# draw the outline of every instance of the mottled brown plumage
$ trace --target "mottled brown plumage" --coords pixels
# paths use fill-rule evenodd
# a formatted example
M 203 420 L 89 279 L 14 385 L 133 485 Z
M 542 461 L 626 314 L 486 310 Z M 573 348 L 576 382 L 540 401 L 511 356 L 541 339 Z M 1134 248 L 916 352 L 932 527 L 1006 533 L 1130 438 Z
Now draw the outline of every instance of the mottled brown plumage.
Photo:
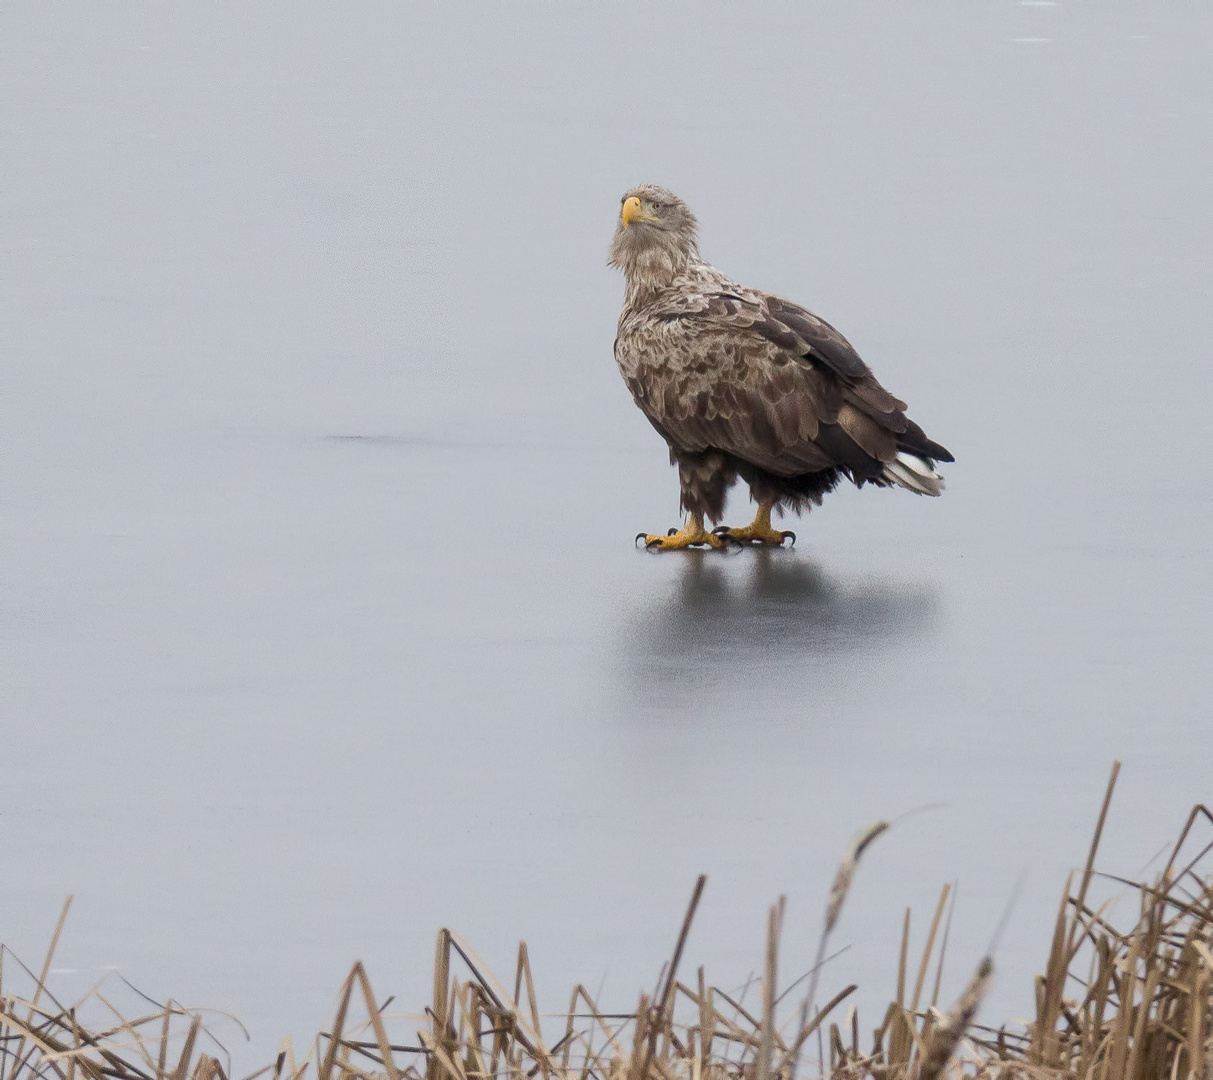
M 626 288 L 614 356 L 636 403 L 670 446 L 671 459 L 679 468 L 682 507 L 696 520 L 720 521 L 727 489 L 740 476 L 761 506 L 806 510 L 845 477 L 857 484 L 898 485 L 923 494 L 938 495 L 944 484 L 933 463 L 954 458 L 905 415 L 906 405 L 883 388 L 847 340 L 824 320 L 790 301 L 734 283 L 699 256 L 696 217 L 676 195 L 656 185 L 644 185 L 627 192 L 608 261 L 624 272 Z

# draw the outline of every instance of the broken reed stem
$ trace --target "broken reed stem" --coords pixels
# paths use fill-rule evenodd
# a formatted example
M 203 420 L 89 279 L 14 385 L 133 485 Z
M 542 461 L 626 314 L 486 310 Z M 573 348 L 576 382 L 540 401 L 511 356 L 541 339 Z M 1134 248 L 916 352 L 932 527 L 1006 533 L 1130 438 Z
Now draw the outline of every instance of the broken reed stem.
M 1080 925 L 1080 916 L 1084 906 L 1085 900 L 1094 870 L 1095 861 L 1121 765 L 1120 760 L 1114 761 L 1085 865 L 1078 895 L 1075 901 L 1075 910 L 1076 914 L 1067 943 L 1067 954 L 1073 954 Z
M 671 988 L 675 983 L 678 968 L 694 916 L 703 893 L 707 878 L 705 874 L 700 874 L 697 879 L 680 931 L 672 958 L 669 965 L 664 987 L 657 1003 L 658 1010 L 663 1011 L 669 998 Z

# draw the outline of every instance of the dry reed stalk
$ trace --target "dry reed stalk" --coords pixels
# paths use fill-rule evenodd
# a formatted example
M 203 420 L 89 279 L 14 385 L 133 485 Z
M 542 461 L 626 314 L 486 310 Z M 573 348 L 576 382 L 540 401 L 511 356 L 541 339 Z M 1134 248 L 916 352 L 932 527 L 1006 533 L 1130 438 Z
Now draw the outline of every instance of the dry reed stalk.
M 777 963 L 779 942 L 786 903 L 786 897 L 781 896 L 778 902 L 770 908 L 768 915 L 767 942 L 762 990 L 763 994 L 763 1010 L 755 1075 L 755 1080 L 769 1080 L 771 1061 L 775 1038 L 775 1004 L 777 997 Z
M 796 1050 L 792 1052 L 789 1064 L 789 1075 L 792 1080 L 796 1078 L 799 1062 L 799 1049 L 803 1044 L 809 1024 L 809 1017 L 815 998 L 821 969 L 829 939 L 837 923 L 863 853 L 875 839 L 890 828 L 890 823 L 882 819 L 861 830 L 853 839 L 847 853 L 838 868 L 830 892 L 816 955 L 811 971 L 810 985 L 802 1004 L 799 1020 L 800 1035 L 795 1041 Z
M 944 933 L 939 953 L 930 1007 L 934 1008 L 938 1002 L 941 987 L 943 967 L 946 954 L 957 891 L 953 886 L 950 893 L 947 919 L 944 928 Z
M 945 884 L 942 889 L 921 960 L 910 1007 L 910 1012 L 916 1012 L 920 1000 L 933 950 L 935 940 L 943 913 L 951 888 L 950 884 Z

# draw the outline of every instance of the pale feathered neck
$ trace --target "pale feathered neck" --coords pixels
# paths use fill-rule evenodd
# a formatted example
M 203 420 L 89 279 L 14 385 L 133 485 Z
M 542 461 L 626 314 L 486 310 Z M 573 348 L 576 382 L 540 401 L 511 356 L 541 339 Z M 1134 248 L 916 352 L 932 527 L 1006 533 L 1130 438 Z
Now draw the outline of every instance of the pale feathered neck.
M 625 282 L 624 309 L 635 309 L 649 302 L 678 278 L 685 275 L 703 262 L 693 238 L 679 247 L 663 244 L 651 244 L 640 247 L 624 246 L 611 261 L 624 272 Z

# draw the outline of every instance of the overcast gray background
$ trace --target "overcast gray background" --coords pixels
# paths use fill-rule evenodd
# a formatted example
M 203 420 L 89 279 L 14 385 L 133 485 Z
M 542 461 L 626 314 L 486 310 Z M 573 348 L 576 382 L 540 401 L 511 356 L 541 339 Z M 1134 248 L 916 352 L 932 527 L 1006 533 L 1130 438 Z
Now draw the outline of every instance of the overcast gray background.
M 454 925 L 502 972 L 527 937 L 544 1005 L 559 1009 L 577 979 L 627 1009 L 667 956 L 696 872 L 711 876 L 687 958 L 730 987 L 759 965 L 766 904 L 790 895 L 785 971 L 806 967 L 834 864 L 859 825 L 931 802 L 871 849 L 846 912 L 824 992 L 858 979 L 869 1029 L 893 990 L 902 909 L 914 904 L 918 942 L 941 883 L 961 880 L 945 995 L 967 977 L 1025 866 L 988 1019 L 1027 1011 L 1066 870 L 1081 862 L 1111 759 L 1126 759 L 1103 865 L 1136 873 L 1208 791 L 1213 739 L 1209 300 L 1213 243 L 1213 14 L 1144 4 L 858 4 L 810 5 L 415 8 L 406 4 L 4 4 L 0 11 L 0 343 L 2 350 L 0 938 L 35 963 L 67 891 L 78 897 L 56 967 L 65 993 L 112 964 L 149 994 L 232 1010 L 252 1029 L 236 1063 L 259 1065 L 287 1032 L 305 1039 L 328 1021 L 338 985 L 355 957 L 411 1011 L 426 1003 L 435 930 Z M 796 298 L 839 325 L 930 434 L 957 453 L 944 499 L 848 489 L 799 524 L 795 553 L 658 557 L 632 549 L 633 534 L 677 525 L 677 488 L 663 446 L 628 398 L 610 354 L 622 283 L 604 262 L 622 191 L 647 179 L 675 188 L 701 216 L 704 254 L 737 279 Z

